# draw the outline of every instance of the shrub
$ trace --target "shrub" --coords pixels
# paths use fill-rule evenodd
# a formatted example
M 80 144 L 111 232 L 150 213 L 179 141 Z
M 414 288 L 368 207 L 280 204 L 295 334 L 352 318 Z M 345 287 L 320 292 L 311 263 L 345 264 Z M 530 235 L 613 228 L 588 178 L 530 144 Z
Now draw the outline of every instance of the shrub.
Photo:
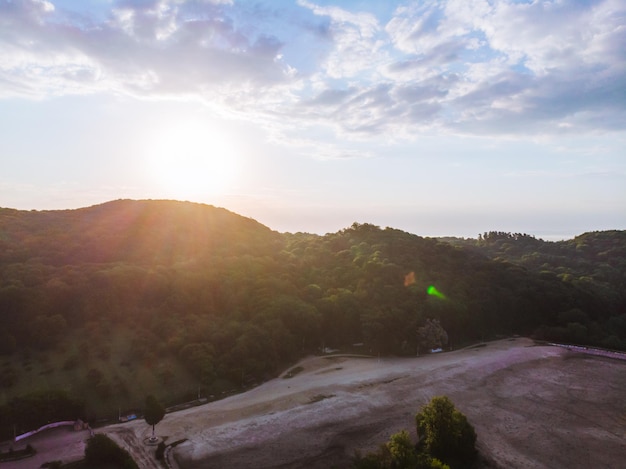
M 109 464 L 121 467 L 125 469 L 139 469 L 137 465 L 128 452 L 119 447 L 115 442 L 103 434 L 97 434 L 88 441 L 85 451 L 85 461 L 89 467 L 98 467 Z
M 420 439 L 420 444 L 425 453 L 447 464 L 452 468 L 459 467 L 468 467 L 476 458 L 476 451 L 475 447 L 476 435 L 474 428 L 463 414 L 457 410 L 449 398 L 445 396 L 439 396 L 432 399 L 416 416 L 417 433 Z
M 352 469 L 456 469 L 474 467 L 477 455 L 475 447 L 476 435 L 473 428 L 462 413 L 457 410 L 448 397 L 443 396 L 433 398 L 416 416 L 416 422 L 419 441 L 417 445 L 413 445 L 408 432 L 404 430 L 391 436 L 388 442 L 380 446 L 377 452 L 370 453 L 363 457 L 357 452 L 352 462 Z

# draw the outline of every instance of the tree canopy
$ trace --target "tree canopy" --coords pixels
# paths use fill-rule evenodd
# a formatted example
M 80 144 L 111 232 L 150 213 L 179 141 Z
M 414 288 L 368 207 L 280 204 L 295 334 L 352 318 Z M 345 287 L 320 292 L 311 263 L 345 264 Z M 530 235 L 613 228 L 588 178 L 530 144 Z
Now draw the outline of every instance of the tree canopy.
M 426 319 L 426 323 L 417 329 L 418 341 L 418 347 L 422 350 L 427 350 L 438 349 L 448 343 L 448 335 L 441 325 L 439 320 L 435 319 Z
M 0 386 L 6 402 L 15 397 L 72 383 L 72 392 L 85 397 L 87 416 L 116 415 L 120 404 L 133 409 L 142 407 L 145 389 L 159 389 L 157 398 L 169 402 L 204 395 L 219 395 L 268 379 L 304 355 L 331 348 L 375 354 L 416 355 L 420 328 L 440 326 L 452 346 L 513 334 L 528 335 L 542 339 L 626 349 L 626 232 L 616 231 L 583 234 L 573 240 L 549 243 L 524 235 L 486 234 L 475 240 L 425 238 L 395 229 L 360 223 L 324 236 L 305 233 L 277 233 L 253 220 L 216 207 L 183 202 L 121 200 L 83 209 L 38 212 L 0 209 L 0 357 L 3 370 Z M 427 337 L 444 346 L 445 335 L 428 333 Z
M 152 395 L 148 395 L 145 400 L 144 413 L 144 418 L 147 424 L 152 426 L 152 438 L 155 438 L 155 425 L 161 421 L 165 415 L 166 410 L 162 404 Z
M 430 403 L 424 406 L 417 414 L 415 418 L 418 436 L 426 453 L 449 465 L 452 469 L 471 466 L 476 457 L 475 443 L 476 439 L 476 432 L 465 416 L 458 410 L 447 396 L 439 396 L 431 399 Z
M 378 450 L 368 454 L 363 457 L 357 453 L 354 458 L 352 468 L 360 469 L 458 469 L 475 467 L 478 454 L 475 447 L 476 435 L 474 429 L 465 416 L 457 410 L 451 400 L 446 396 L 435 397 L 418 412 L 416 416 L 417 432 L 419 440 L 417 445 L 412 442 L 409 433 L 405 430 L 391 436 L 388 442 L 380 446 Z

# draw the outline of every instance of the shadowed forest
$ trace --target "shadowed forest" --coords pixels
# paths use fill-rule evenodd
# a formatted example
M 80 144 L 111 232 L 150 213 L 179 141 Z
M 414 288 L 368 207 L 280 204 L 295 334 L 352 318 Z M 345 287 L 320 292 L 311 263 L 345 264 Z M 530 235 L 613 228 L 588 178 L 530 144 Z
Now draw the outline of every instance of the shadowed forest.
M 273 377 L 303 356 L 328 348 L 370 354 L 415 355 L 419 349 L 417 329 L 436 318 L 447 333 L 449 347 L 456 348 L 475 341 L 518 334 L 538 339 L 626 350 L 626 231 L 588 232 L 568 241 L 548 242 L 523 234 L 487 232 L 475 239 L 424 238 L 395 229 L 356 223 L 341 231 L 324 235 L 277 233 L 253 220 L 220 208 L 187 202 L 121 200 L 83 209 L 56 211 L 22 211 L 0 208 L 0 417 L 2 438 L 31 429 L 54 418 L 74 417 L 79 407 L 86 420 L 111 419 L 140 407 L 146 395 L 154 394 L 168 405 L 200 397 L 217 398 Z

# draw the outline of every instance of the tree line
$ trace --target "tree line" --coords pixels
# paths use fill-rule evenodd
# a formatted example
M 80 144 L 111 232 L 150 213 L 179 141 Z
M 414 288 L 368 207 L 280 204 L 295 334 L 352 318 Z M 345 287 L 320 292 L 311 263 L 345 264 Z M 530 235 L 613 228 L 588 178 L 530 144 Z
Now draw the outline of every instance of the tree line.
M 395 229 L 357 223 L 336 233 L 321 236 L 307 233 L 278 233 L 250 219 L 211 206 L 169 201 L 118 201 L 79 210 L 35 212 L 0 209 L 0 351 L 5 377 L 0 382 L 7 400 L 24 391 L 28 369 L 35 359 L 54 355 L 60 360 L 41 372 L 72 381 L 78 393 L 116 408 L 120 399 L 140 407 L 143 397 L 154 390 L 139 386 L 138 373 L 159 388 L 156 396 L 165 401 L 175 400 L 174 387 L 182 381 L 210 396 L 272 377 L 305 354 L 318 353 L 324 347 L 376 354 L 413 355 L 430 347 L 422 333 L 437 324 L 445 331 L 438 342 L 452 348 L 474 341 L 513 334 L 626 349 L 626 311 L 624 299 L 625 232 L 595 233 L 554 245 L 523 235 L 484 235 L 478 240 L 428 239 Z

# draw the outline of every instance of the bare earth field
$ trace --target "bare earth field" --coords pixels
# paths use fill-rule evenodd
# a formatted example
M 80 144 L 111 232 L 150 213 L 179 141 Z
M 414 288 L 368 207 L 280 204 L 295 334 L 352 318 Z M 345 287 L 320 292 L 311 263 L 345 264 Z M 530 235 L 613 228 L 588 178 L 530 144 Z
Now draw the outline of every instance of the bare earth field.
M 519 338 L 494 342 L 478 347 L 416 358 L 374 358 L 318 357 L 306 359 L 298 365 L 304 369 L 293 378 L 272 380 L 248 392 L 219 401 L 167 415 L 157 426 L 157 434 L 169 442 L 187 438 L 169 455 L 174 467 L 185 469 L 208 468 L 317 468 L 348 467 L 356 449 L 365 452 L 376 448 L 396 432 L 407 428 L 415 439 L 414 414 L 435 395 L 448 395 L 474 426 L 478 436 L 478 446 L 493 468 L 625 468 L 626 460 L 626 362 L 584 354 L 557 347 L 535 346 L 530 339 Z M 143 444 L 151 430 L 143 420 L 100 429 L 131 451 L 142 468 L 159 468 L 153 457 L 154 448 Z

